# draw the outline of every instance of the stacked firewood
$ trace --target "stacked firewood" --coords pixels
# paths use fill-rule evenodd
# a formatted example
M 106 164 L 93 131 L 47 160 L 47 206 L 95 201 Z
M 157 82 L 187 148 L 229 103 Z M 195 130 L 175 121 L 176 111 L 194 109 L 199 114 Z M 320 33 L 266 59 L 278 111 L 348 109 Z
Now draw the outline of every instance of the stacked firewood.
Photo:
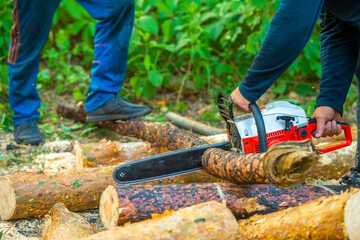
M 43 239 L 227 239 L 360 239 L 356 230 L 360 229 L 360 192 L 347 186 L 333 185 L 312 185 L 304 184 L 313 179 L 337 179 L 346 173 L 354 163 L 355 144 L 345 149 L 322 155 L 316 149 L 311 142 L 291 142 L 276 144 L 265 153 L 247 155 L 216 149 L 208 149 L 202 157 L 203 170 L 178 176 L 135 185 L 116 185 L 112 177 L 114 168 L 120 164 L 163 152 L 209 144 L 207 140 L 168 124 L 138 119 L 119 122 L 104 122 L 97 124 L 120 134 L 138 138 L 149 143 L 124 144 L 105 140 L 95 144 L 79 144 L 76 153 L 76 169 L 64 172 L 38 172 L 16 173 L 0 178 L 0 218 L 5 221 L 23 218 L 47 217 L 43 229 Z M 99 208 L 101 220 L 106 230 L 97 233 L 93 226 L 75 212 Z M 63 116 L 79 121 L 85 121 L 85 113 L 83 105 L 64 105 L 59 105 L 58 112 Z

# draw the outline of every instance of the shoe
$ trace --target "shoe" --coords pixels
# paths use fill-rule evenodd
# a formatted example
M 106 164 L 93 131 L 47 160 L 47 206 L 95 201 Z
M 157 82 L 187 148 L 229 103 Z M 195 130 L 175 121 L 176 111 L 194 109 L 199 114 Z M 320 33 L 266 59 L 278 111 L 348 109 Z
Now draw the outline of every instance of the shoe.
M 38 145 L 44 143 L 40 131 L 38 127 L 38 120 L 36 119 L 31 119 L 26 121 L 15 127 L 14 134 L 15 141 L 18 143 L 28 145 Z
M 148 106 L 132 104 L 129 101 L 118 96 L 114 97 L 116 98 L 111 98 L 101 107 L 92 111 L 87 112 L 86 122 L 98 122 L 116 120 L 125 120 L 142 116 L 149 114 L 151 110 Z

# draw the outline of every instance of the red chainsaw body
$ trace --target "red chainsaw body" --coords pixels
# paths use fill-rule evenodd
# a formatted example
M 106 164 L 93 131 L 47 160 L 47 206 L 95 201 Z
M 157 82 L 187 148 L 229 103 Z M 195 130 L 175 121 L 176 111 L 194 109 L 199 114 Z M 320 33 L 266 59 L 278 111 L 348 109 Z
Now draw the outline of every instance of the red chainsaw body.
M 267 143 L 269 148 L 275 144 L 280 142 L 293 141 L 301 141 L 309 139 L 312 140 L 312 133 L 316 128 L 316 123 L 310 123 L 307 127 L 299 128 L 297 126 L 289 127 L 291 128 L 287 131 L 283 129 L 278 131 L 272 132 L 266 134 L 267 139 Z M 323 153 L 326 153 L 341 148 L 351 145 L 352 142 L 351 129 L 347 124 L 341 126 L 345 132 L 345 140 L 328 144 L 321 146 L 317 146 L 318 150 Z M 259 141 L 257 136 L 246 138 L 242 138 L 243 144 L 243 150 L 245 154 L 254 153 L 259 153 Z

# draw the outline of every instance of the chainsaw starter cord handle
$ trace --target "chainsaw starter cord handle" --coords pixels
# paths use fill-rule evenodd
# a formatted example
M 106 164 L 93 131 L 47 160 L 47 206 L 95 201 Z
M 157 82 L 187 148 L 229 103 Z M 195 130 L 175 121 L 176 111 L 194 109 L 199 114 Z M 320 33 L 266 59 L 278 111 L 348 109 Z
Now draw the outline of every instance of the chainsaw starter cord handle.
M 258 106 L 255 102 L 251 102 L 253 103 L 250 103 L 249 107 L 252 112 L 257 128 L 258 133 L 259 147 L 260 153 L 265 152 L 266 152 L 268 148 L 267 144 L 266 131 L 264 122 L 262 114 Z

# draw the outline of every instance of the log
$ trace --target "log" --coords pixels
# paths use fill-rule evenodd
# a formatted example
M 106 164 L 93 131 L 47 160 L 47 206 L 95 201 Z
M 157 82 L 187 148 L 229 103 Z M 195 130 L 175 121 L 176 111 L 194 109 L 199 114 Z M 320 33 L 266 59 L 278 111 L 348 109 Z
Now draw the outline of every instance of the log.
M 182 209 L 169 215 L 147 220 L 142 222 L 135 223 L 124 227 L 118 227 L 90 236 L 84 239 L 149 239 L 221 239 L 238 239 L 239 233 L 239 229 L 236 220 L 230 211 L 223 205 L 217 202 L 209 202 Z
M 359 231 L 360 227 L 360 192 L 356 191 L 353 191 L 326 198 L 322 198 L 297 207 L 291 208 L 281 211 L 262 216 L 258 215 L 252 217 L 246 220 L 239 221 L 241 235 L 240 239 L 260 239 L 264 240 L 269 239 L 274 240 L 279 239 L 360 239 Z
M 9 220 L 21 218 L 30 218 L 42 216 L 48 213 L 52 206 L 61 201 L 71 211 L 81 211 L 98 208 L 101 194 L 108 185 L 116 184 L 113 178 L 113 173 L 115 166 L 110 167 L 86 168 L 80 170 L 59 173 L 43 172 L 17 172 L 11 175 L 0 177 L 0 219 L 5 220 Z M 192 173 L 164 179 L 155 180 L 144 184 L 160 184 L 183 183 L 204 182 L 223 181 L 202 171 L 198 171 Z
M 290 187 L 305 182 L 305 178 L 315 165 L 319 158 L 320 154 L 310 140 L 298 142 L 284 142 L 274 145 L 265 153 L 243 154 L 213 148 L 206 150 L 202 157 L 202 166 L 207 172 L 217 177 L 239 184 L 253 184 L 270 183 L 283 188 Z
M 79 239 L 96 233 L 94 227 L 83 217 L 76 213 L 71 212 L 66 208 L 64 204 L 60 203 L 56 203 L 50 210 L 50 215 L 46 215 L 46 220 L 43 226 L 42 233 L 43 231 L 43 240 L 51 240 L 74 239 Z
M 307 177 L 309 180 L 316 179 L 326 180 L 335 179 L 340 179 L 344 175 L 349 172 L 350 168 L 355 165 L 355 159 L 357 144 L 357 142 L 353 142 L 350 146 L 331 152 L 321 155 L 319 161 L 312 170 Z
M 188 207 L 193 205 L 210 201 L 215 201 L 223 203 L 229 208 L 237 219 L 248 217 L 255 214 L 264 214 L 286 208 L 296 206 L 300 203 L 304 203 L 322 196 L 332 196 L 350 188 L 347 186 L 320 186 L 300 185 L 286 190 L 277 188 L 270 185 L 251 185 L 241 186 L 229 183 L 195 183 L 197 184 L 145 185 L 111 185 L 106 188 L 101 197 L 99 210 L 101 219 L 104 226 L 109 228 L 129 222 L 135 222 L 144 220 L 150 218 L 155 214 L 160 214 L 166 211 L 175 211 L 181 208 Z
M 226 130 L 224 129 L 219 129 L 190 119 L 182 116 L 179 114 L 173 112 L 170 112 L 166 113 L 166 118 L 175 125 L 182 128 L 189 130 L 193 132 L 208 136 L 211 135 L 220 134 L 226 132 Z
M 224 142 L 228 141 L 228 139 L 227 134 L 215 134 L 217 135 L 207 136 L 201 136 L 200 138 L 209 143 L 210 144 L 212 144 Z
M 81 169 L 84 167 L 88 167 L 109 166 L 136 160 L 139 159 L 158 154 L 167 152 L 166 148 L 159 146 L 153 147 L 150 143 L 138 142 L 126 143 L 122 143 L 118 141 L 108 141 L 104 139 L 96 143 L 80 144 L 76 151 L 76 168 Z
M 111 121 L 101 122 L 97 124 L 100 127 L 108 129 L 122 135 L 135 137 L 151 143 L 156 143 L 165 147 L 171 150 L 175 150 L 189 148 L 196 146 L 206 145 L 207 142 L 188 132 L 177 128 L 168 124 L 136 118 L 124 121 L 116 121 L 118 122 Z M 64 117 L 72 119 L 76 121 L 85 122 L 86 114 L 84 104 L 80 102 L 76 105 L 63 103 L 58 104 L 57 113 Z

